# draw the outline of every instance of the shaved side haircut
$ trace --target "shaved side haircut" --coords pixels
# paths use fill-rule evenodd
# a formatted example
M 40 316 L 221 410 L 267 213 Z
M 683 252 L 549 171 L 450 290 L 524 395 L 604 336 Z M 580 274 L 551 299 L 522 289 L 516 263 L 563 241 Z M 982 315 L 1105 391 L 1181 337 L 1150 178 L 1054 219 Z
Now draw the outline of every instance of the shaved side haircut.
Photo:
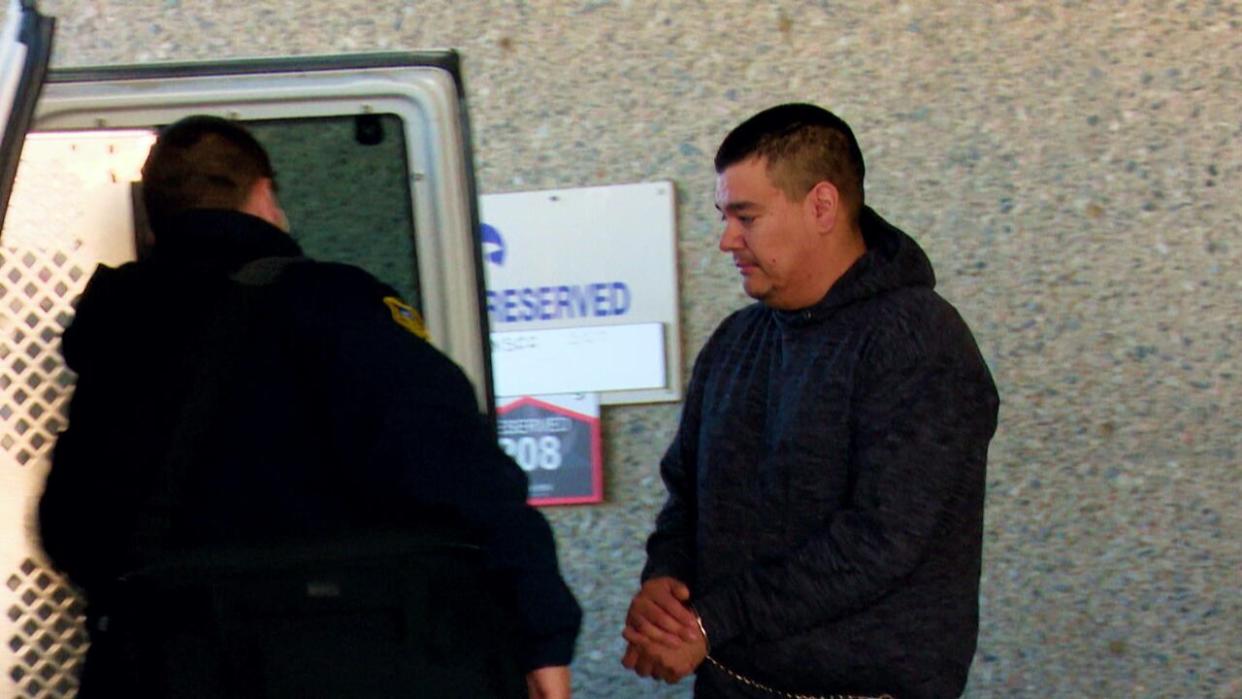
M 859 144 L 847 123 L 829 111 L 814 105 L 793 103 L 776 106 L 760 112 L 733 129 L 723 141 L 714 159 L 717 174 L 731 166 L 754 157 L 766 159 L 768 176 L 792 201 L 799 201 L 819 182 L 828 181 L 837 188 L 853 223 L 857 223 L 858 214 L 865 202 L 864 180 L 865 167 Z

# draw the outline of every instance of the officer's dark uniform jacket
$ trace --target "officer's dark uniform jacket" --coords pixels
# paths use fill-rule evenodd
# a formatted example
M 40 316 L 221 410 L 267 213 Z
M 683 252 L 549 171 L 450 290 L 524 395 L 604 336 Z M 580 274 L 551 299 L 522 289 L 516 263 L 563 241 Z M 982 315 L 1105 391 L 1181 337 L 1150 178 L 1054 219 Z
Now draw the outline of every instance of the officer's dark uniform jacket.
M 580 619 L 580 609 L 558 573 L 553 537 L 544 517 L 526 505 L 525 475 L 496 445 L 479 414 L 469 381 L 455 364 L 401 324 L 396 293 L 357 267 L 299 259 L 286 264 L 251 312 L 248 347 L 223 380 L 204 391 L 201 354 L 236 271 L 257 259 L 299 257 L 302 251 L 289 236 L 260 219 L 232 211 L 202 210 L 186 213 L 160 237 L 149 259 L 115 268 L 100 267 L 87 286 L 63 339 L 64 360 L 79 375 L 66 430 L 59 438 L 39 512 L 42 541 L 49 558 L 88 594 L 88 610 L 118 574 L 146 563 L 150 518 L 141 513 L 159 498 L 160 476 L 171 451 L 192 452 L 192 459 L 176 489 L 176 505 L 156 537 L 159 549 L 177 551 L 262 540 L 298 539 L 369 529 L 416 529 L 426 523 L 454 523 L 484 547 L 489 575 L 516 608 L 525 668 L 569 664 Z

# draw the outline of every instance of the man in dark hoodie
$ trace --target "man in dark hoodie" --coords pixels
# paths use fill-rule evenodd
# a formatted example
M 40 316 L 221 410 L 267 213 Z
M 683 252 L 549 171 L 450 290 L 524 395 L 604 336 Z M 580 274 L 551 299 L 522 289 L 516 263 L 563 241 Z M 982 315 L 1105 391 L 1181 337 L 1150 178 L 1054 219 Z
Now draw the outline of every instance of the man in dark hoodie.
M 788 104 L 763 111 L 732 130 L 718 150 L 716 204 L 725 223 L 719 248 L 732 256 L 747 294 L 760 301 L 729 316 L 710 338 L 696 361 L 678 433 L 660 465 L 669 495 L 648 543 L 642 587 L 631 603 L 623 635 L 629 644 L 622 663 L 639 674 L 674 682 L 697 670 L 695 697 L 851 696 L 954 697 L 962 693 L 976 645 L 986 454 L 997 421 L 998 399 L 993 382 L 968 327 L 949 303 L 935 293 L 931 264 L 915 241 L 864 205 L 863 157 L 848 124 L 812 104 Z
M 155 238 L 151 255 L 118 268 L 100 267 L 89 283 L 63 338 L 63 354 L 79 378 L 39 508 L 42 543 L 51 560 L 86 592 L 90 641 L 81 696 L 186 697 L 268 696 L 256 685 L 271 680 L 279 696 L 514 696 L 475 685 L 497 666 L 470 663 L 502 628 L 465 629 L 485 590 L 514 612 L 517 659 L 489 655 L 514 671 L 495 681 L 534 699 L 566 699 L 570 692 L 569 663 L 582 614 L 558 571 L 553 535 L 542 515 L 528 506 L 525 474 L 495 445 L 464 372 L 425 340 L 417 314 L 391 289 L 357 267 L 307 260 L 288 233 L 267 153 L 249 133 L 230 121 L 202 116 L 185 118 L 161 132 L 143 169 L 144 200 Z M 361 573 L 304 582 L 301 590 L 245 625 L 246 643 L 219 642 L 221 589 L 174 568 L 173 591 L 149 582 L 165 561 L 193 561 L 199 552 L 228 552 L 227 560 L 297 566 L 327 553 L 351 560 L 402 553 L 407 545 L 423 551 L 481 553 L 477 576 L 441 583 L 430 570 L 428 589 L 405 589 L 406 571 L 383 578 L 362 562 Z M 378 619 L 386 596 L 430 597 L 412 620 Z M 255 633 L 306 652 L 279 661 L 254 649 Z M 371 612 L 343 618 L 347 597 L 378 589 Z M 412 647 L 385 647 L 379 639 L 390 634 L 427 644 L 427 658 Z M 312 605 L 313 617 L 280 620 L 280 608 Z M 391 684 L 372 675 L 390 672 L 413 683 Z M 406 544 L 433 531 L 436 545 Z M 258 598 L 261 578 L 240 591 Z M 448 553 L 426 566 L 456 565 Z M 162 675 L 155 657 L 177 664 Z

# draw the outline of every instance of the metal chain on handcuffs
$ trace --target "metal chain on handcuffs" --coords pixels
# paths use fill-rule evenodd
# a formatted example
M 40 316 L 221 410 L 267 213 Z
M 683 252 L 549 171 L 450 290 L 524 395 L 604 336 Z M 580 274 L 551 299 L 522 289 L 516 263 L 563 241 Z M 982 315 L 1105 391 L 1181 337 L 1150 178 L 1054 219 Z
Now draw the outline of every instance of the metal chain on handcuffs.
M 771 687 L 740 674 L 724 665 L 709 655 L 706 660 L 733 679 L 754 689 L 785 699 L 895 699 L 892 695 L 882 694 L 876 697 L 870 697 L 855 695 L 832 694 L 828 695 L 813 695 L 788 692 Z
M 734 680 L 754 689 L 785 699 L 895 699 L 892 695 L 882 694 L 876 697 L 837 694 L 825 695 L 813 695 L 788 692 L 771 687 L 752 679 L 733 670 L 714 658 L 710 654 L 710 643 L 701 617 L 696 613 L 696 621 L 708 651 L 705 660 Z

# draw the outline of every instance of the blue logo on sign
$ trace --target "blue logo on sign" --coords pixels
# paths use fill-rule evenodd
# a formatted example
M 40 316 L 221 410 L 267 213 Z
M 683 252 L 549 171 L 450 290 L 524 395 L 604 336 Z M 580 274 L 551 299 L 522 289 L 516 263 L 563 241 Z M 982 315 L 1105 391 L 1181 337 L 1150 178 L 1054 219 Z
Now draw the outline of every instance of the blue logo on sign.
M 483 250 L 483 254 L 488 261 L 499 266 L 503 266 L 506 253 L 506 245 L 499 231 L 494 227 L 484 222 L 481 226 L 481 234 Z

